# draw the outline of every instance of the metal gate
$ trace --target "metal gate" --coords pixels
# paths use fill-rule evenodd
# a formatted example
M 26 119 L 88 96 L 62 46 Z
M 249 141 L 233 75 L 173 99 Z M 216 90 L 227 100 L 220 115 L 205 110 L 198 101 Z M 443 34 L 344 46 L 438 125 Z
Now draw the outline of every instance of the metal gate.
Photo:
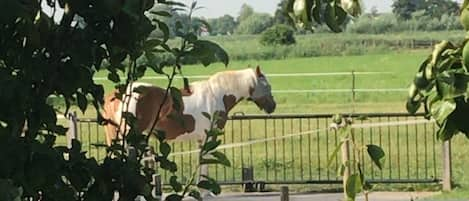
M 232 163 L 232 167 L 209 166 L 209 175 L 224 185 L 229 185 L 250 183 L 267 184 L 331 184 L 342 183 L 341 178 L 337 174 L 337 168 L 340 164 L 340 160 L 336 159 L 331 166 L 327 168 L 327 163 L 329 156 L 337 145 L 340 139 L 337 133 L 329 128 L 333 114 L 315 115 L 246 115 L 238 114 L 230 117 L 225 129 L 225 134 L 222 138 L 224 142 L 220 150 L 225 153 Z M 422 114 L 413 116 L 405 113 L 383 113 L 381 114 L 355 114 L 350 117 L 363 120 L 354 120 L 353 136 L 358 144 L 375 144 L 381 146 L 386 154 L 385 166 L 380 170 L 374 167 L 366 155 L 351 155 L 352 159 L 360 158 L 366 162 L 361 165 L 366 177 L 371 183 L 436 183 L 441 181 L 442 169 L 442 143 L 435 139 L 435 122 L 424 119 Z M 90 156 L 94 156 L 99 160 L 105 156 L 104 150 L 91 144 L 104 142 L 104 136 L 103 129 L 97 125 L 94 119 L 80 119 L 77 123 L 78 132 L 85 149 Z M 178 174 L 183 180 L 189 176 L 197 162 L 197 147 L 196 142 L 172 143 L 173 153 L 171 157 L 178 165 Z M 165 182 L 169 173 L 163 172 L 162 177 Z

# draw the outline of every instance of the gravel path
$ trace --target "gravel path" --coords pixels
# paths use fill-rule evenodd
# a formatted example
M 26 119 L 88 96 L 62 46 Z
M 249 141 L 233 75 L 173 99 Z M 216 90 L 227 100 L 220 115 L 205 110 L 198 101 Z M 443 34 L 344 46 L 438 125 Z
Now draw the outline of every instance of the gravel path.
M 219 196 L 203 199 L 206 201 L 280 201 L 279 193 L 227 193 Z M 405 201 L 418 200 L 435 194 L 436 193 L 426 192 L 374 192 L 370 194 L 369 199 L 371 201 Z M 316 194 L 294 194 L 290 195 L 290 201 L 341 201 L 343 197 L 343 193 L 318 193 Z M 365 200 L 363 196 L 359 196 L 356 201 L 363 201 Z

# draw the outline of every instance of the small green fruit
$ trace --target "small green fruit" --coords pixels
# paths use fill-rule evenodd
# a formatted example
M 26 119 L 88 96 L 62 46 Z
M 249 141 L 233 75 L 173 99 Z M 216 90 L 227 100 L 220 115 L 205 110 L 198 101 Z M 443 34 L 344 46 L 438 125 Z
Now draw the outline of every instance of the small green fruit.
M 465 68 L 468 69 L 469 69 L 469 42 L 466 42 L 463 49 L 462 56 L 462 62 Z
M 360 0 L 341 0 L 341 7 L 348 13 L 352 16 L 357 17 L 362 14 L 362 9 Z
M 424 89 L 428 86 L 429 82 L 429 81 L 424 77 L 423 72 L 419 72 L 415 75 L 414 82 L 414 83 L 417 89 Z
M 467 0 L 466 0 L 463 5 L 463 8 L 461 10 L 460 21 L 463 26 L 467 32 L 469 29 L 469 9 L 468 5 Z
M 408 95 L 408 96 L 410 99 L 414 99 L 417 95 L 418 94 L 418 90 L 415 84 L 413 82 L 409 88 Z
M 303 16 L 306 11 L 306 0 L 295 0 L 294 5 L 293 3 L 293 7 L 294 15 L 299 18 Z

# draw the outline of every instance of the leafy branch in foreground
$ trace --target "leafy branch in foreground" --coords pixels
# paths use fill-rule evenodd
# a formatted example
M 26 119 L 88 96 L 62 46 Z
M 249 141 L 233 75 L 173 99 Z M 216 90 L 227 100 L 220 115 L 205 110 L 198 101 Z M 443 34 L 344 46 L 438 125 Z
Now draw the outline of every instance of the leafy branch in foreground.
M 469 66 L 469 44 L 466 40 L 459 45 L 455 45 L 447 41 L 443 41 L 436 45 L 432 53 L 421 65 L 409 89 L 407 105 L 407 110 L 411 113 L 416 113 L 423 104 L 425 114 L 427 118 L 433 117 L 439 127 L 437 134 L 438 139 L 443 140 L 449 140 L 459 132 L 463 132 L 469 138 L 469 125 L 466 120 L 469 113 L 468 90 L 469 75 L 467 66 Z
M 466 39 L 459 44 L 454 44 L 448 41 L 443 41 L 435 45 L 433 51 L 421 64 L 409 89 L 407 104 L 407 112 L 415 114 L 423 104 L 424 111 L 426 118 L 434 118 L 439 127 L 437 134 L 438 139 L 443 140 L 449 140 L 461 131 L 469 138 L 469 125 L 467 121 L 467 117 L 469 113 L 469 91 L 468 87 L 469 81 L 469 37 L 466 32 Z M 465 0 L 461 8 L 460 20 L 466 31 L 469 30 L 469 0 Z
M 166 197 L 166 200 L 180 200 L 187 196 L 193 197 L 199 200 L 201 199 L 200 192 L 196 187 L 207 189 L 216 194 L 220 194 L 220 188 L 215 180 L 205 175 L 201 175 L 206 179 L 197 185 L 193 185 L 195 176 L 200 166 L 195 169 L 194 173 L 189 181 L 184 185 L 179 181 L 175 173 L 178 169 L 176 163 L 168 159 L 171 152 L 171 146 L 167 143 L 164 131 L 156 130 L 155 129 L 158 122 L 163 104 L 171 99 L 173 109 L 179 113 L 182 108 L 182 96 L 179 90 L 173 86 L 173 81 L 176 75 L 182 74 L 182 61 L 189 57 L 207 66 L 214 62 L 220 61 L 227 65 L 229 61 L 228 56 L 222 48 L 213 42 L 198 39 L 197 30 L 191 24 L 191 19 L 192 13 L 197 7 L 195 0 L 190 7 L 180 4 L 172 4 L 182 10 L 188 10 L 189 25 L 178 21 L 175 33 L 176 37 L 180 38 L 181 42 L 179 47 L 170 47 L 167 42 L 169 32 L 165 24 L 157 18 L 152 19 L 162 31 L 164 40 L 154 39 L 146 40 L 140 62 L 140 66 L 148 66 L 153 69 L 156 73 L 164 75 L 168 77 L 168 83 L 165 90 L 163 100 L 157 111 L 156 117 L 146 137 L 138 132 L 136 117 L 132 114 L 124 111 L 123 117 L 126 123 L 130 128 L 129 132 L 123 131 L 126 135 L 122 141 L 122 145 L 126 143 L 130 146 L 137 148 L 137 161 L 143 161 L 149 142 L 150 136 L 155 135 L 159 142 L 159 153 L 156 154 L 154 161 L 159 163 L 161 168 L 170 172 L 173 174 L 170 179 L 170 184 L 174 192 Z M 218 164 L 229 165 L 229 162 L 225 156 L 219 152 L 210 152 L 214 149 L 221 143 L 216 137 L 222 133 L 212 126 L 207 133 L 207 138 L 203 145 L 200 156 L 211 156 L 215 157 L 211 159 L 200 158 L 201 164 Z M 125 91 L 125 97 L 132 97 L 132 93 L 138 92 L 138 87 L 133 91 L 126 91 L 138 77 L 143 76 L 143 73 L 136 71 L 129 67 L 127 82 L 120 87 L 121 93 Z M 176 58 L 174 62 L 166 61 L 161 61 L 154 53 L 166 52 L 171 54 Z M 154 169 L 143 168 L 143 170 L 147 183 L 151 180 L 152 175 L 156 173 Z M 171 67 L 171 73 L 167 75 L 163 69 L 165 67 Z M 168 16 L 168 14 L 163 12 L 153 12 L 153 14 L 158 15 Z M 185 89 L 188 86 L 188 81 L 184 78 Z M 137 64 L 137 58 L 129 63 Z M 213 116 L 213 121 L 218 121 L 217 117 Z
M 115 143 L 109 148 L 107 157 L 101 162 L 89 157 L 81 148 L 81 142 L 73 140 L 71 147 L 58 146 L 55 139 L 66 134 L 67 129 L 57 122 L 58 105 L 50 105 L 51 99 L 59 99 L 65 102 L 65 114 L 73 104 L 85 113 L 90 103 L 98 111 L 103 104 L 104 87 L 92 80 L 97 71 L 107 71 L 108 79 L 116 83 L 122 94 L 136 80 L 144 75 L 147 69 L 151 69 L 160 74 L 164 74 L 164 68 L 170 66 L 179 66 L 172 62 L 159 58 L 159 54 L 168 53 L 180 54 L 182 58 L 190 56 L 205 65 L 218 61 L 228 64 L 228 57 L 221 47 L 212 42 L 198 39 L 197 35 L 183 27 L 192 27 L 183 22 L 179 23 L 180 30 L 177 37 L 183 37 L 187 42 L 186 49 L 171 48 L 167 43 L 169 36 L 168 25 L 158 19 L 152 20 L 146 14 L 156 3 L 179 7 L 185 5 L 178 2 L 161 0 L 139 0 L 113 1 L 105 0 L 87 1 L 65 0 L 30 1 L 2 0 L 0 4 L 0 102 L 4 107 L 0 112 L 0 200 L 49 200 L 53 201 L 72 200 L 94 201 L 99 200 L 112 200 L 116 191 L 119 192 L 119 200 L 134 200 L 138 196 L 143 196 L 147 200 L 153 200 L 149 175 L 154 171 L 141 166 L 142 154 L 147 151 L 148 141 L 134 128 L 136 118 L 127 112 L 122 115 L 130 126 L 121 131 L 126 134 L 121 143 Z M 175 171 L 177 167 L 171 162 L 164 163 L 158 158 L 163 166 Z M 148 38 L 155 29 L 164 33 L 161 37 Z M 125 146 L 134 147 L 137 153 L 129 154 Z M 125 83 L 121 83 L 119 74 L 128 74 Z M 161 155 L 168 156 L 168 149 L 160 147 Z M 167 12 L 153 13 L 168 17 Z M 59 9 L 64 11 L 63 16 L 59 16 Z M 98 116 L 99 120 L 104 122 L 103 117 Z
M 368 194 L 372 189 L 372 185 L 366 181 L 362 168 L 365 161 L 362 161 L 361 157 L 357 157 L 357 160 L 353 159 L 350 159 L 350 155 L 357 156 L 361 156 L 365 151 L 372 161 L 380 170 L 383 168 L 385 160 L 385 154 L 382 148 L 376 145 L 371 144 L 365 145 L 361 145 L 356 142 L 352 131 L 352 119 L 343 117 L 337 114 L 333 119 L 333 123 L 330 128 L 337 130 L 341 139 L 341 140 L 328 159 L 328 168 L 337 157 L 338 153 L 342 148 L 342 163 L 338 170 L 338 175 L 343 176 L 344 182 L 344 189 L 347 200 L 355 200 L 357 194 L 363 191 L 365 195 L 365 199 L 368 201 Z M 349 152 L 351 149 L 352 153 Z

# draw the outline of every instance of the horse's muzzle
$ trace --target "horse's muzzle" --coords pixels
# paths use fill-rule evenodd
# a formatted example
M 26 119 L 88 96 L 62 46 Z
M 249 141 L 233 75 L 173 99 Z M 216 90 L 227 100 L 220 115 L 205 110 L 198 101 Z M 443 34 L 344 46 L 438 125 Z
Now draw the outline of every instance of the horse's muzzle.
M 266 113 L 270 114 L 274 112 L 276 108 L 276 103 L 274 102 L 272 102 L 270 107 L 266 107 L 265 110 Z

